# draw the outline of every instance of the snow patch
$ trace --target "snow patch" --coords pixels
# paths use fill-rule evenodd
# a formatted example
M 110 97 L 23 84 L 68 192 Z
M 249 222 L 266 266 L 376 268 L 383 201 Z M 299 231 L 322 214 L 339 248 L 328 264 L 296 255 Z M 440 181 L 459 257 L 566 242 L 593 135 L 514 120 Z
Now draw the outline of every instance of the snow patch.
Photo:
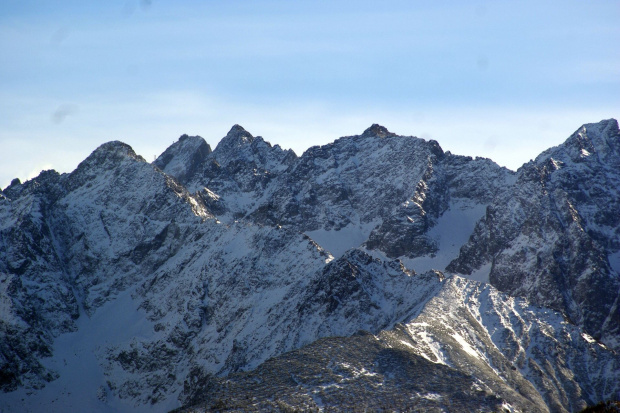
M 476 358 L 481 359 L 480 355 L 474 350 L 471 346 L 463 337 L 456 333 L 453 333 L 451 336 L 459 343 L 464 351 L 472 356 Z
M 620 274 L 620 250 L 608 255 L 608 257 L 609 263 L 612 269 L 618 274 Z
M 416 342 L 422 342 L 426 344 L 425 348 L 419 348 L 419 355 L 433 363 L 438 364 L 450 365 L 441 348 L 441 344 L 424 330 L 417 330 L 414 325 L 407 325 L 407 328 L 410 335 Z M 435 359 L 432 359 L 425 350 L 430 351 Z
M 439 218 L 436 224 L 428 231 L 427 236 L 437 242 L 438 248 L 438 254 L 412 258 L 402 258 L 403 263 L 409 268 L 413 268 L 416 272 L 424 272 L 434 269 L 443 271 L 448 264 L 458 256 L 461 246 L 466 243 L 474 229 L 476 222 L 485 215 L 486 208 L 486 204 L 473 204 L 463 201 L 456 201 Z
M 321 229 L 313 231 L 307 231 L 305 234 L 311 238 L 324 249 L 332 254 L 334 258 L 340 258 L 347 250 L 361 246 L 368 238 L 373 229 L 380 224 L 381 220 L 376 220 L 369 223 L 363 224 L 352 224 L 338 230 L 327 230 Z
M 404 345 L 413 349 L 415 349 L 417 348 L 410 343 L 404 340 L 400 340 L 400 343 Z
M 130 291 L 124 291 L 117 299 L 104 304 L 90 319 L 83 312 L 77 322 L 78 331 L 61 335 L 54 342 L 53 356 L 49 359 L 42 359 L 43 364 L 61 374 L 58 379 L 49 383 L 42 389 L 33 391 L 22 389 L 4 395 L 7 411 L 34 412 L 44 411 L 51 412 L 87 411 L 97 413 L 104 413 L 112 411 L 123 411 L 148 412 L 153 410 L 151 406 L 127 406 L 126 402 L 116 398 L 108 391 L 103 370 L 97 358 L 100 349 L 129 340 L 133 337 L 149 337 L 155 335 L 152 324 L 146 318 L 144 313 L 136 309 L 136 303 L 132 300 Z M 178 403 L 175 399 L 169 404 L 163 403 L 164 410 L 175 408 Z M 114 324 L 110 323 L 113 318 Z
M 458 274 L 463 277 L 471 280 L 480 282 L 485 283 L 490 283 L 489 277 L 492 265 L 492 263 L 487 263 L 479 268 L 468 275 L 464 274 Z
M 420 397 L 425 399 L 437 401 L 441 400 L 443 396 L 439 395 L 441 394 L 433 393 L 425 393 L 427 394 L 420 395 Z

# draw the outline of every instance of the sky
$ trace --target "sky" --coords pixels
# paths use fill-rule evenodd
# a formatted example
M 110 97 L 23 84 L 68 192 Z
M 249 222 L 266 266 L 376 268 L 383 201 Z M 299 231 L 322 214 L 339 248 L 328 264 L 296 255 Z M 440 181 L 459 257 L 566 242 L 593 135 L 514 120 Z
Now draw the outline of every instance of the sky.
M 309 146 L 326 144 L 341 136 L 360 134 L 375 122 L 398 134 L 438 140 L 443 149 L 457 154 L 486 157 L 514 170 L 551 146 L 558 145 L 583 124 L 620 117 L 620 1 L 415 1 L 347 1 L 333 0 L 259 1 L 69 0 L 59 1 L 1 0 L 0 5 L 0 188 L 6 187 L 13 178 L 30 179 L 46 168 L 68 173 L 102 143 L 121 139 L 150 162 L 183 134 L 201 135 L 213 148 L 235 123 L 256 136 L 300 154 Z

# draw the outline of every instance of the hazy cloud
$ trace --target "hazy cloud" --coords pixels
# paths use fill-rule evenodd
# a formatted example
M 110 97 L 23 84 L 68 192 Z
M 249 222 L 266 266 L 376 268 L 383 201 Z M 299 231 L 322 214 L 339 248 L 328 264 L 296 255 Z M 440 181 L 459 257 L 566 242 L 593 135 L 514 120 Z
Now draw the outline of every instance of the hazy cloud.
M 62 123 L 67 117 L 76 113 L 77 111 L 77 106 L 72 104 L 61 104 L 51 115 L 51 119 L 53 123 L 58 124 Z
M 58 45 L 65 41 L 69 36 L 70 32 L 69 28 L 67 27 L 61 27 L 59 28 L 53 32 L 50 38 L 50 43 L 53 45 Z
M 482 55 L 478 57 L 476 63 L 478 69 L 482 71 L 486 70 L 488 68 L 489 62 L 487 57 L 483 55 Z

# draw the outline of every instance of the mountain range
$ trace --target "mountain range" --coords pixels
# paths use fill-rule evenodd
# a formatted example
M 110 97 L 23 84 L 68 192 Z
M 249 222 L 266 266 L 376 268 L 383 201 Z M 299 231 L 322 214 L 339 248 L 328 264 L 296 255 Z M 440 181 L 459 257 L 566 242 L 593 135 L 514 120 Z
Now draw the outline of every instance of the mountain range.
M 71 173 L 44 172 L 24 184 L 17 179 L 0 192 L 0 411 L 238 411 L 261 410 L 284 411 L 507 411 L 574 412 L 601 401 L 620 398 L 620 134 L 616 119 L 583 125 L 561 145 L 549 149 L 514 172 L 484 158 L 473 158 L 445 152 L 436 141 L 396 135 L 376 123 L 359 135 L 342 137 L 327 145 L 312 147 L 299 156 L 235 125 L 214 150 L 200 137 L 183 135 L 150 164 L 129 146 L 117 141 L 102 144 Z

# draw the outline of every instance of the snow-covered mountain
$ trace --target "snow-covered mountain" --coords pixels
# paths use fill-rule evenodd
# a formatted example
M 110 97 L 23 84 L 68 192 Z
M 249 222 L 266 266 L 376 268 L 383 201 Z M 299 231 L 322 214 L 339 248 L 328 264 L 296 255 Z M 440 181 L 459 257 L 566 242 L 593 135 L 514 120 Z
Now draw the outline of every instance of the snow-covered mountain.
M 379 125 L 298 156 L 234 126 L 213 151 L 201 137 L 184 135 L 150 165 L 123 142 L 104 143 L 69 175 L 48 171 L 23 184 L 16 180 L 0 193 L 0 405 L 5 411 L 166 411 L 185 404 L 226 409 L 348 408 L 353 406 L 488 411 L 504 407 L 520 411 L 573 411 L 617 395 L 620 390 L 620 340 L 618 298 L 620 287 L 620 137 L 616 120 L 584 125 L 561 146 L 548 150 L 515 173 L 482 158 L 463 157 L 443 151 L 437 142 L 396 135 Z
M 615 348 L 620 346 L 620 136 L 617 121 L 609 120 L 594 124 L 587 124 L 578 129 L 564 144 L 546 151 L 517 171 L 517 183 L 492 202 L 467 243 L 462 247 L 458 258 L 449 265 L 449 270 L 467 274 L 485 267 L 492 285 L 510 294 L 529 298 L 534 303 L 563 311 L 572 322 L 582 326 L 589 334 Z

